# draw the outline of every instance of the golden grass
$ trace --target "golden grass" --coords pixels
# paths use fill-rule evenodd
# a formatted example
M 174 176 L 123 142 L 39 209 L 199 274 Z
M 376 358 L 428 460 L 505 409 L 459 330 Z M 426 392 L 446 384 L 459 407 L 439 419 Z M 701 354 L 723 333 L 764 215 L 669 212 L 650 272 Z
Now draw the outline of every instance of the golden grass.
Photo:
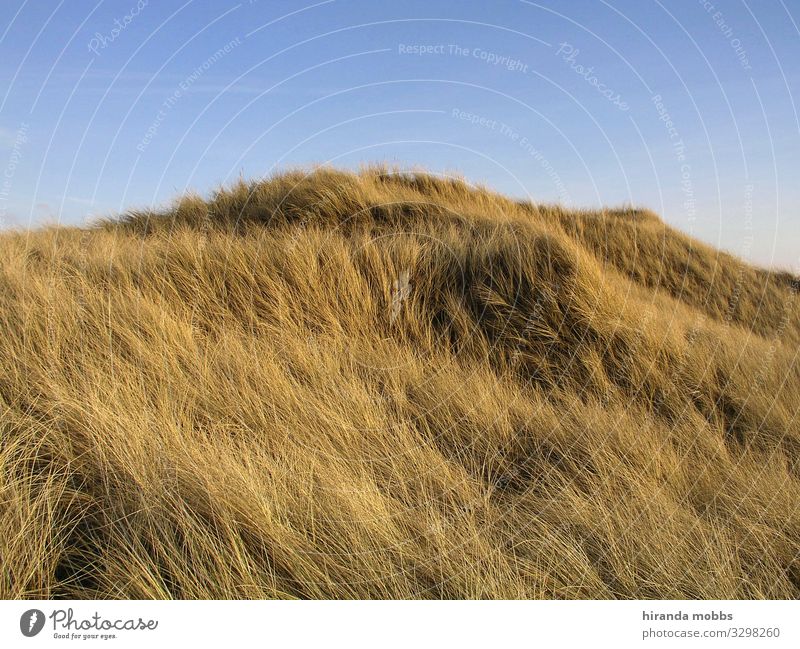
M 800 455 L 797 278 L 754 268 L 684 236 L 645 210 L 575 212 L 511 200 L 465 183 L 375 167 L 353 174 L 327 169 L 290 173 L 220 191 L 208 201 L 187 196 L 162 213 L 137 212 L 90 229 L 52 228 L 0 236 L 0 545 L 2 598 L 794 598 L 800 595 Z

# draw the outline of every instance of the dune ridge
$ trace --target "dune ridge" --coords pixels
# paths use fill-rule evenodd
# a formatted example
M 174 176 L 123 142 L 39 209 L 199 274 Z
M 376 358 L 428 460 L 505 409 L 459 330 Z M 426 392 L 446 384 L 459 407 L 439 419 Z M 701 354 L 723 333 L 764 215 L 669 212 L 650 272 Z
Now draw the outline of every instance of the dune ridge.
M 682 234 L 647 209 L 583 211 L 513 200 L 461 180 L 374 166 L 355 173 L 325 168 L 292 171 L 219 190 L 208 199 L 188 194 L 163 211 L 136 210 L 88 228 L 57 227 L 0 235 L 0 503 L 1 597 L 14 598 L 793 598 L 800 596 L 800 404 L 798 277 L 753 267 Z

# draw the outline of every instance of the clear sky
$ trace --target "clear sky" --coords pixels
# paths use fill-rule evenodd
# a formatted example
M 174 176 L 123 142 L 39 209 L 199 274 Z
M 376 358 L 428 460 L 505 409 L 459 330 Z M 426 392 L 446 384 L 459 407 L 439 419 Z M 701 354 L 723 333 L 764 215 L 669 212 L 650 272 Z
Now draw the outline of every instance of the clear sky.
M 631 204 L 648 206 L 681 229 L 760 265 L 800 269 L 800 0 L 597 0 L 559 1 L 371 0 L 219 1 L 183 0 L 3 0 L 0 37 L 0 225 L 13 228 L 55 222 L 75 224 L 128 208 L 162 204 L 188 189 L 205 194 L 240 177 L 263 177 L 282 167 L 326 163 L 355 168 L 364 162 L 383 161 L 405 167 L 422 166 L 439 173 L 458 173 L 512 195 L 582 207 Z

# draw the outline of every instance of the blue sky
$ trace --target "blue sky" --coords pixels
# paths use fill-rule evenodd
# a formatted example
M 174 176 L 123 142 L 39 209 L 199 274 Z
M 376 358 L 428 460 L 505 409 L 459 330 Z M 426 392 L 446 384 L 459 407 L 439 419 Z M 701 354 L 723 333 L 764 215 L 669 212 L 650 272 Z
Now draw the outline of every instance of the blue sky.
M 0 224 L 8 228 L 50 223 L 78 224 L 128 208 L 162 204 L 188 189 L 205 194 L 240 177 L 262 177 L 284 167 L 328 162 L 351 169 L 372 160 L 463 175 L 512 195 L 582 207 L 629 204 L 646 205 L 683 230 L 760 265 L 800 269 L 800 72 L 800 2 L 796 0 L 739 0 L 419 1 L 171 1 L 5 0 L 0 32 Z

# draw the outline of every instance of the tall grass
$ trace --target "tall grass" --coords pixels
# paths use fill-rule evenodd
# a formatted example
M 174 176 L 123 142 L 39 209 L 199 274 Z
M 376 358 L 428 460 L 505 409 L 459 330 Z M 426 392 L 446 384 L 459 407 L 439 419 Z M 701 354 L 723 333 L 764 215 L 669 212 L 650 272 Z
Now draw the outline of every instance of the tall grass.
M 163 212 L 136 211 L 89 229 L 51 228 L 0 236 L 0 597 L 16 598 L 793 598 L 800 595 L 800 401 L 798 281 L 793 275 L 756 269 L 683 235 L 646 210 L 583 212 L 511 200 L 462 182 L 374 167 L 355 174 L 332 170 L 296 171 L 218 191 L 210 200 L 188 195 Z

